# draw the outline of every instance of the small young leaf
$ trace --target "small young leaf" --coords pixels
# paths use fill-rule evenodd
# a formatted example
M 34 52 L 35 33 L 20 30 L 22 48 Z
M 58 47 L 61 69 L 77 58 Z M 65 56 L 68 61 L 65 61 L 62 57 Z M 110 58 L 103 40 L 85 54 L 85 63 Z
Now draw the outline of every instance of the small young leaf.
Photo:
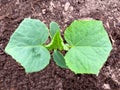
M 50 35 L 52 39 L 56 33 L 56 32 L 60 31 L 59 25 L 55 22 L 51 22 L 50 25 Z
M 73 71 L 76 73 L 81 73 L 94 74 L 98 74 L 101 68 L 107 59 L 112 48 L 109 38 L 106 31 L 105 30 L 101 21 L 93 20 L 75 20 L 66 30 L 64 35 L 65 37 L 65 39 L 71 47 L 71 48 L 67 53 L 65 56 L 66 65 Z
M 50 59 L 50 55 L 48 50 L 42 46 L 46 41 L 48 38 L 48 30 L 45 24 L 38 20 L 34 19 L 27 18 L 25 19 L 24 19 L 16 30 L 11 37 L 9 42 L 5 49 L 6 52 L 10 55 L 25 68 L 25 70 L 27 73 L 40 71 L 41 70 L 45 68 L 49 63 Z
M 63 42 L 63 40 L 60 34 L 60 31 L 57 31 L 52 40 L 50 44 L 46 45 L 46 48 L 50 50 L 55 50 L 59 49 L 60 50 L 64 50 L 64 46 L 66 49 L 66 47 Z
M 66 65 L 65 60 L 63 56 L 59 51 L 55 50 L 53 54 L 53 59 L 56 63 L 56 64 L 62 68 L 68 68 Z

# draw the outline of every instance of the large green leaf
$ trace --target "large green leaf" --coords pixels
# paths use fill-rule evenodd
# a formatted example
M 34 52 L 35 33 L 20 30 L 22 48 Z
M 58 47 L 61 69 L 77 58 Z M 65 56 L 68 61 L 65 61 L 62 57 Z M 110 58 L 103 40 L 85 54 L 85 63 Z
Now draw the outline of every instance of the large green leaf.
M 64 57 L 59 51 L 55 50 L 54 49 L 53 58 L 53 59 L 57 65 L 63 68 L 68 68 L 66 65 Z
M 65 60 L 67 65 L 70 69 L 76 73 L 85 73 L 98 74 L 99 72 L 99 71 L 107 59 L 112 48 L 109 38 L 106 31 L 105 30 L 101 21 L 93 20 L 76 20 L 66 29 L 65 34 L 65 39 L 69 44 L 71 47 L 71 48 L 67 53 L 65 56 Z
M 29 73 L 30 72 L 36 72 L 41 70 L 46 67 L 49 63 L 50 57 L 50 55 L 47 49 L 42 46 L 46 41 L 48 38 L 48 30 L 45 24 L 38 20 L 34 19 L 33 19 L 28 18 L 24 19 L 16 30 L 11 37 L 9 42 L 5 49 L 6 52 L 10 55 L 25 68 L 25 71 Z

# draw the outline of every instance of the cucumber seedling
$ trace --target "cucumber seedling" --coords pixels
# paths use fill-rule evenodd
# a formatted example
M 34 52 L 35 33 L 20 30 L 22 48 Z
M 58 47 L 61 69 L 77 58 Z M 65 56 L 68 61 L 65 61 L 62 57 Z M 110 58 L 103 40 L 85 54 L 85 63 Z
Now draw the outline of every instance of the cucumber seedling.
M 39 20 L 35 19 L 25 18 L 18 27 L 11 37 L 9 42 L 5 49 L 6 53 L 10 55 L 19 63 L 24 67 L 26 72 L 29 73 L 33 72 L 37 72 L 45 68 L 49 63 L 50 59 L 50 55 L 49 51 L 53 50 L 53 54 L 52 55 L 54 60 L 58 66 L 69 69 L 75 73 L 76 74 L 98 74 L 108 57 L 110 52 L 112 49 L 111 43 L 109 39 L 108 35 L 102 23 L 102 21 L 94 20 L 76 20 L 72 22 L 70 26 L 67 27 L 64 33 L 64 37 L 67 43 L 64 43 L 60 33 L 60 29 L 59 25 L 55 22 L 51 22 L 50 25 L 50 31 L 44 23 Z M 46 45 L 46 40 L 47 42 L 49 35 L 51 39 L 50 43 Z M 66 54 L 64 55 L 59 51 L 66 50 Z

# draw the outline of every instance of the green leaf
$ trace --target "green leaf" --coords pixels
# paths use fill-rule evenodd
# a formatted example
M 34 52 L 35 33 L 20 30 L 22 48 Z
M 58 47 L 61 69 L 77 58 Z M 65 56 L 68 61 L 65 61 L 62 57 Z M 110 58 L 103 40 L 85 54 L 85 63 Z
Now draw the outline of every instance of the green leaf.
M 45 24 L 38 20 L 34 19 L 27 18 L 25 19 L 24 19 L 16 30 L 11 37 L 9 42 L 5 49 L 6 52 L 10 55 L 25 68 L 25 70 L 27 73 L 40 71 L 41 70 L 45 68 L 49 63 L 50 59 L 50 55 L 48 50 L 42 46 L 46 41 L 48 38 L 48 30 Z
M 112 48 L 109 38 L 106 31 L 105 30 L 101 21 L 93 20 L 75 20 L 66 30 L 64 35 L 65 39 L 71 47 L 71 48 L 67 53 L 65 56 L 66 65 L 73 71 L 77 74 L 78 73 L 96 74 L 98 74 L 101 68 L 107 59 Z
M 60 30 L 59 25 L 55 22 L 51 22 L 50 25 L 50 34 L 52 41 L 51 40 L 50 44 L 46 45 L 45 47 L 50 50 L 58 50 L 56 49 L 63 50 L 67 50 L 68 48 L 63 42 L 63 40 L 60 34 Z
M 60 31 L 59 25 L 55 22 L 51 22 L 50 25 L 50 35 L 52 39 L 56 33 L 56 32 Z
M 53 54 L 53 59 L 56 63 L 56 64 L 62 68 L 68 68 L 66 65 L 65 60 L 63 56 L 59 51 L 55 50 Z
M 60 50 L 64 50 L 64 46 L 66 50 L 66 47 L 63 42 L 63 40 L 60 34 L 60 31 L 57 31 L 52 40 L 50 43 L 51 44 L 46 45 L 46 48 L 50 50 L 55 50 L 59 49 Z

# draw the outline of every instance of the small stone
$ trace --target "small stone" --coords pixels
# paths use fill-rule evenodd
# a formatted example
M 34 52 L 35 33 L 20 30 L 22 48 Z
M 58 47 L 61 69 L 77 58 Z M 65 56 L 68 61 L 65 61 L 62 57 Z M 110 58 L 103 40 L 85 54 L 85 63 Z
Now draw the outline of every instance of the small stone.
M 108 84 L 104 84 L 103 87 L 105 90 L 108 89 L 106 90 L 111 90 L 110 85 Z
M 66 11 L 69 9 L 70 5 L 70 3 L 68 2 L 66 2 L 64 8 L 65 12 Z
M 51 1 L 50 4 L 49 9 L 52 13 L 53 11 L 53 10 L 55 7 L 54 3 Z
M 73 9 L 73 6 L 70 6 L 70 11 L 73 11 L 74 7 Z
M 43 9 L 42 12 L 42 14 L 45 14 L 46 13 L 46 9 Z
M 53 2 L 51 0 L 50 5 L 55 8 L 55 6 Z
M 16 0 L 16 4 L 20 4 L 20 1 L 18 0 Z

